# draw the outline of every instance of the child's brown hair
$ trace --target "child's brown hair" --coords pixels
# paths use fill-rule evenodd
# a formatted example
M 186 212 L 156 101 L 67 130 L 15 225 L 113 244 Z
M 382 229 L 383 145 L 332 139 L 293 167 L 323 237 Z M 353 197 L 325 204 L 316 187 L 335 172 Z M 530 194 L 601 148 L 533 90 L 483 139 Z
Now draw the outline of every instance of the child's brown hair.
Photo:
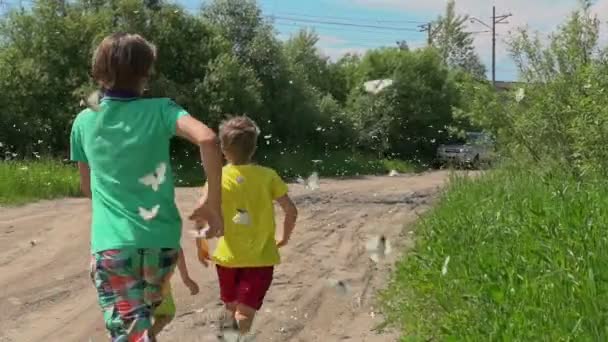
M 149 77 L 156 59 L 156 47 L 138 34 L 121 33 L 113 34 L 105 38 L 97 48 L 93 56 L 92 67 L 92 75 L 95 81 L 102 87 L 107 90 L 123 90 L 139 92 L 144 80 Z
M 226 120 L 221 123 L 219 133 L 222 149 L 229 154 L 231 158 L 234 158 L 233 163 L 242 164 L 249 163 L 257 147 L 257 141 L 260 131 L 255 122 L 246 116 L 237 116 Z

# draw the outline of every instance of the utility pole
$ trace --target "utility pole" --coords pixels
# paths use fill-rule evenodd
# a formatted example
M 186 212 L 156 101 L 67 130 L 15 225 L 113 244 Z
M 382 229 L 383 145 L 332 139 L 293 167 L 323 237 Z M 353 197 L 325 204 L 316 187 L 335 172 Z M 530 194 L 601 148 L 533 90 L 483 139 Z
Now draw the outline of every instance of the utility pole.
M 506 19 L 512 16 L 512 14 L 507 14 L 496 16 L 496 8 L 497 7 L 493 6 L 492 21 L 492 25 L 491 27 L 480 19 L 474 17 L 470 17 L 470 22 L 476 22 L 481 24 L 492 30 L 492 82 L 494 86 L 496 82 L 496 24 L 507 24 Z
M 427 43 L 429 46 L 432 45 L 433 32 L 432 31 L 432 23 L 426 23 L 428 24 L 419 25 L 420 31 L 418 32 L 427 32 Z
M 496 8 L 497 7 L 493 6 L 492 25 L 492 81 L 493 85 L 495 85 L 496 79 Z

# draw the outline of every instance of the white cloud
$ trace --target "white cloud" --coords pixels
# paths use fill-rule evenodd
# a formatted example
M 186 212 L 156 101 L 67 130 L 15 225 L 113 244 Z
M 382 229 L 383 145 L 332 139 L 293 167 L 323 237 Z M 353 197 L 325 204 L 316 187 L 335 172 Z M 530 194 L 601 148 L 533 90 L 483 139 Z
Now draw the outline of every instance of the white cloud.
M 605 26 L 608 19 L 608 0 L 599 0 L 593 5 L 593 10 L 604 23 Z
M 369 49 L 367 48 L 349 46 L 349 41 L 341 37 L 336 36 L 332 35 L 320 35 L 317 47 L 322 55 L 329 57 L 333 61 L 337 60 L 344 55 L 348 53 L 352 53 L 363 54 Z
M 335 61 L 341 57 L 349 53 L 354 54 L 363 54 L 371 48 L 353 47 L 338 47 L 320 46 L 319 49 L 320 53 L 325 56 L 330 58 L 330 60 Z

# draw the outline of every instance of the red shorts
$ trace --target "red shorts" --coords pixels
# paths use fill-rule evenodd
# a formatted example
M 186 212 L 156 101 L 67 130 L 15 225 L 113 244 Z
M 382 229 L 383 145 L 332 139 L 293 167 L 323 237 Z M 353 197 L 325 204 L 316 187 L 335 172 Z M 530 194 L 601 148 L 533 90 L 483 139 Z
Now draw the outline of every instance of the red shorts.
M 219 280 L 221 300 L 225 303 L 236 303 L 246 305 L 256 310 L 260 310 L 262 306 L 264 298 L 272 282 L 274 267 L 229 268 L 216 265 Z

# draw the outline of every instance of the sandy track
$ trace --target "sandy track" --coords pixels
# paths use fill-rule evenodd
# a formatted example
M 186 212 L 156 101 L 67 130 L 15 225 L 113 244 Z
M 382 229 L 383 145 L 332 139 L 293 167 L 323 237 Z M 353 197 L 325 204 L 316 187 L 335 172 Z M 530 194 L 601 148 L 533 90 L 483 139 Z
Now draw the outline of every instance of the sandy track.
M 407 229 L 407 223 L 414 221 L 419 213 L 427 209 L 448 176 L 448 172 L 432 172 L 414 176 L 378 177 L 344 180 L 321 180 L 321 190 L 310 191 L 299 185 L 290 185 L 291 192 L 300 210 L 298 225 L 291 242 L 282 252 L 283 264 L 279 266 L 265 304 L 256 320 L 257 341 L 396 341 L 396 334 L 389 333 L 379 334 L 372 330 L 382 320 L 374 304 L 374 295 L 386 282 L 386 276 L 397 255 L 393 252 L 386 261 L 376 265 L 370 261 L 364 247 L 368 237 L 383 233 L 391 240 L 394 250 L 403 250 L 411 244 L 412 232 Z M 59 341 L 105 341 L 100 312 L 96 304 L 94 290 L 88 278 L 88 250 L 90 213 L 88 202 L 82 199 L 68 199 L 56 201 L 48 201 L 17 208 L 0 208 L 0 331 L 0 342 Z M 193 242 L 183 239 L 191 275 L 201 286 L 201 294 L 191 297 L 177 275 L 173 280 L 178 316 L 162 337 L 161 341 L 212 341 L 214 320 L 220 310 L 214 269 L 205 269 L 196 262 Z M 185 212 L 191 210 L 197 196 L 197 189 L 179 189 L 177 196 L 180 209 Z M 327 285 L 330 279 L 341 280 L 348 286 L 345 294 Z

